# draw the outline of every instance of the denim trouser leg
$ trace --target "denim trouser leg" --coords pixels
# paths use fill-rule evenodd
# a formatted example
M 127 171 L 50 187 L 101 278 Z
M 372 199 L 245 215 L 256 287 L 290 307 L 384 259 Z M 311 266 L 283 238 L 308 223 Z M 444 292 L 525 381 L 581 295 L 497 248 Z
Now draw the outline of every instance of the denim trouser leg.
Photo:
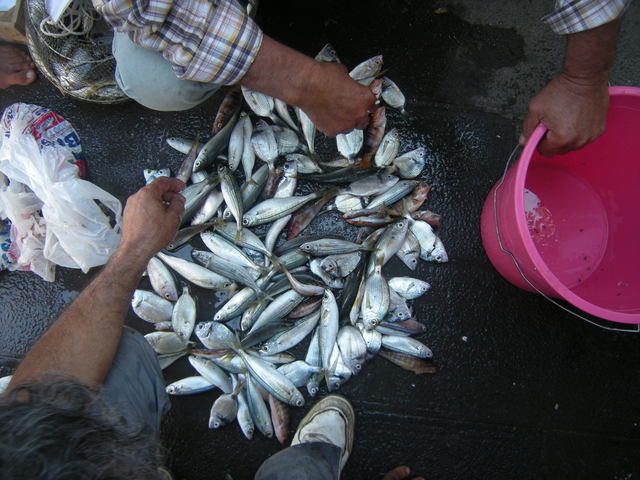
M 142 335 L 129 327 L 124 327 L 118 349 L 111 368 L 104 384 L 101 396 L 131 423 L 141 427 L 148 426 L 155 434 L 159 434 L 160 424 L 162 417 L 170 408 L 170 403 L 165 390 L 165 384 L 157 357 L 154 351 Z
M 340 449 L 333 444 L 318 442 L 298 444 L 285 449 L 267 459 L 261 466 L 255 476 L 255 480 L 287 480 L 291 479 L 302 480 L 338 480 L 339 476 Z
M 151 109 L 161 111 L 179 111 L 191 109 L 206 100 L 219 89 L 220 85 L 192 81 L 179 79 L 175 74 L 171 65 L 160 53 L 145 49 L 132 42 L 126 33 L 114 32 L 114 36 L 112 48 L 116 63 L 115 79 L 118 85 L 127 96 L 142 105 Z

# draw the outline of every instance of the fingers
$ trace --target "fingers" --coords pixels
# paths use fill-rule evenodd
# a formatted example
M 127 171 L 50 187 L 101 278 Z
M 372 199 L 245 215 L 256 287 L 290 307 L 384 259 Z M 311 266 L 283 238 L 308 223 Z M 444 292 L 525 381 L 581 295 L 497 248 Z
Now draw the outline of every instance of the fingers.
M 519 142 L 520 145 L 524 146 L 526 142 L 540 122 L 539 116 L 530 110 L 528 114 L 523 122 L 522 134 L 520 135 Z
M 163 197 L 164 201 L 169 203 L 168 208 L 168 212 L 173 213 L 179 216 L 183 213 L 184 209 L 185 199 L 183 196 L 178 193 L 169 192 Z
M 170 177 L 159 177 L 149 185 L 148 184 L 149 189 L 156 195 L 160 197 L 166 201 L 170 201 L 165 198 L 165 194 L 170 193 L 179 193 L 185 188 L 185 184 L 180 180 L 176 178 Z

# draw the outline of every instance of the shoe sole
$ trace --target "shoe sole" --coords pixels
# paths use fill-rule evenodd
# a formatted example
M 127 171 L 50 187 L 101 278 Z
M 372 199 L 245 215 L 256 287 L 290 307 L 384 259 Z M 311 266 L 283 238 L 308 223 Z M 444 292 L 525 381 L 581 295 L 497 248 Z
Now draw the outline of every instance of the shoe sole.
M 295 441 L 299 431 L 306 425 L 311 422 L 316 415 L 328 409 L 337 409 L 344 417 L 346 421 L 346 437 L 345 447 L 341 457 L 339 467 L 341 471 L 346 463 L 346 461 L 351 453 L 354 439 L 355 415 L 353 408 L 347 399 L 340 395 L 333 394 L 322 399 L 314 405 L 300 422 L 291 442 Z

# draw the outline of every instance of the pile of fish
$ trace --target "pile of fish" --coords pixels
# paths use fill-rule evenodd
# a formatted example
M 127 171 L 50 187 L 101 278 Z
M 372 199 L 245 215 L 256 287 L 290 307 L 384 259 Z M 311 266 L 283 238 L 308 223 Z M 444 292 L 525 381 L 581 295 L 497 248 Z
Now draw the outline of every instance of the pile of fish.
M 335 138 L 339 157 L 324 161 L 316 150 L 316 129 L 304 112 L 294 108 L 296 123 L 286 103 L 244 88 L 231 90 L 222 102 L 214 123 L 214 135 L 205 143 L 174 138 L 167 141 L 187 155 L 175 177 L 192 182 L 182 191 L 186 199 L 182 225 L 172 242 L 148 263 L 147 275 L 153 290 L 136 290 L 131 305 L 136 314 L 157 328 L 145 337 L 157 353 L 162 369 L 185 355 L 197 373 L 165 387 L 170 395 L 189 395 L 218 388 L 222 391 L 211 407 L 209 428 L 217 428 L 236 420 L 245 436 L 251 438 L 256 427 L 264 436 L 287 440 L 288 406 L 304 406 L 303 386 L 314 397 L 323 383 L 332 392 L 359 373 L 367 361 L 378 355 L 414 373 L 435 373 L 431 349 L 411 336 L 423 333 L 427 328 L 415 318 L 411 302 L 429 290 L 428 282 L 409 276 L 386 278 L 384 267 L 395 255 L 413 272 L 420 261 L 447 262 L 447 253 L 434 227 L 440 226 L 440 216 L 422 208 L 431 187 L 418 178 L 427 159 L 425 147 L 399 154 L 400 135 L 396 129 L 387 130 L 385 108 L 404 110 L 404 96 L 389 78 L 378 78 L 382 69 L 381 55 L 359 64 L 349 75 L 374 91 L 380 100 L 368 127 Z M 347 223 L 359 227 L 355 242 L 335 234 L 339 229 L 319 235 L 300 235 L 316 216 L 340 214 Z M 180 292 L 173 273 L 190 283 L 228 297 L 211 319 L 198 318 L 196 300 L 185 282 Z M 315 57 L 319 61 L 339 61 L 329 44 Z M 206 248 L 186 247 L 171 253 L 197 236 Z M 144 171 L 147 182 L 169 171 Z M 307 352 L 297 358 L 288 351 L 294 349 Z

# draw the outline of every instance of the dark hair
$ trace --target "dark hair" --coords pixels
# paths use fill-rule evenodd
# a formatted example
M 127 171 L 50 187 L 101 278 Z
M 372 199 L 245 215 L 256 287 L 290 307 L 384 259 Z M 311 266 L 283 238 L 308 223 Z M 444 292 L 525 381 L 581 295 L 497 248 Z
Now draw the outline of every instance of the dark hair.
M 128 424 L 125 418 L 107 405 L 100 396 L 83 385 L 70 380 L 57 379 L 44 383 L 19 386 L 0 399 L 0 479 L 126 479 L 159 479 L 158 468 L 161 464 L 161 453 L 159 442 L 147 429 L 135 428 Z

